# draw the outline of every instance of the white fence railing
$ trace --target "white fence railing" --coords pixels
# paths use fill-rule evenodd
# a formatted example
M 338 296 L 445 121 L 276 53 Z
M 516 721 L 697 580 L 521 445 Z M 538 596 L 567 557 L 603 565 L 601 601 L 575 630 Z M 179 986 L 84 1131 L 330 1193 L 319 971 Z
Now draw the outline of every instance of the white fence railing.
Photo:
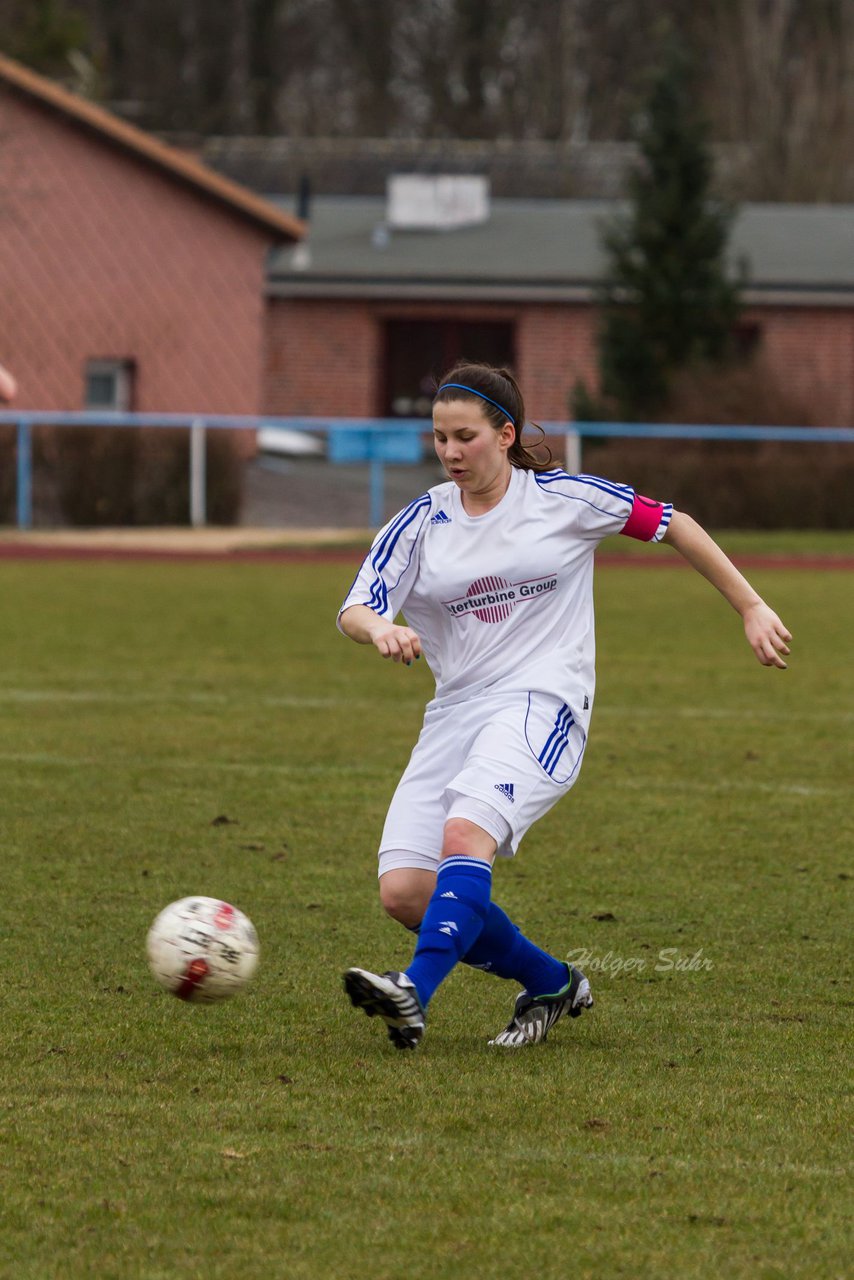
M 320 417 L 253 417 L 201 414 L 140 414 L 0 410 L 0 425 L 14 425 L 17 430 L 16 471 L 16 505 L 17 527 L 24 530 L 32 527 L 32 432 L 35 427 L 185 428 L 189 431 L 190 453 L 188 484 L 191 525 L 199 527 L 206 525 L 206 435 L 208 430 L 284 431 L 315 436 L 324 442 L 330 464 L 364 462 L 370 466 L 369 523 L 375 529 L 383 522 L 385 467 L 419 461 L 424 447 L 423 439 L 433 432 L 429 419 L 392 419 Z M 792 443 L 854 443 L 854 428 L 814 427 L 724 426 L 696 424 L 654 424 L 548 421 L 539 423 L 548 436 L 565 438 L 565 464 L 572 474 L 582 471 L 582 443 L 585 438 L 616 438 L 735 441 L 776 441 Z

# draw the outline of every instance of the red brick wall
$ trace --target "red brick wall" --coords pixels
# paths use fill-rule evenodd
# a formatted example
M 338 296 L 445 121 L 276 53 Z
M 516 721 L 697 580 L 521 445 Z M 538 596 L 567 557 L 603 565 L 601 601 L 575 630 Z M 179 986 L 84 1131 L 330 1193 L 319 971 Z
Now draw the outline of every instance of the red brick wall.
M 272 299 L 268 304 L 265 359 L 265 411 L 277 414 L 369 416 L 380 413 L 384 323 L 390 319 L 448 318 L 513 321 L 516 328 L 517 369 L 530 418 L 568 420 L 571 392 L 579 377 L 596 386 L 595 312 L 585 305 L 532 304 L 515 306 L 454 304 L 384 304 L 357 301 Z M 785 389 L 811 407 L 812 420 L 829 426 L 854 424 L 854 310 L 835 308 L 753 308 L 743 319 L 760 324 L 765 361 Z
M 268 304 L 265 361 L 265 411 L 272 414 L 372 416 L 381 412 L 384 325 L 390 320 L 452 318 L 468 321 L 511 321 L 516 327 L 517 368 L 531 417 L 564 420 L 568 414 L 568 397 L 577 375 L 592 373 L 591 319 L 584 308 L 424 303 L 390 304 L 358 301 L 273 299 Z
M 382 326 L 374 317 L 372 308 L 361 302 L 276 299 L 268 304 L 264 349 L 264 412 L 284 416 L 315 415 L 368 417 L 377 415 L 381 356 Z
M 571 419 L 570 400 L 573 387 L 580 378 L 593 386 L 597 385 L 594 338 L 596 322 L 591 308 L 578 305 L 531 305 L 521 310 L 517 332 L 517 345 L 520 380 L 529 417 L 535 420 L 565 421 Z
M 854 426 L 854 308 L 802 308 L 752 309 L 744 318 L 759 324 L 762 337 L 762 347 L 768 366 L 779 379 L 781 386 L 793 399 L 809 408 L 811 419 L 816 425 L 837 426 Z
M 260 407 L 264 253 L 272 238 L 228 210 L 90 132 L 16 94 L 0 89 L 0 359 L 14 372 L 19 384 L 18 407 L 79 410 L 83 404 L 84 366 L 88 358 L 133 358 L 137 365 L 135 409 L 141 411 L 256 413 Z

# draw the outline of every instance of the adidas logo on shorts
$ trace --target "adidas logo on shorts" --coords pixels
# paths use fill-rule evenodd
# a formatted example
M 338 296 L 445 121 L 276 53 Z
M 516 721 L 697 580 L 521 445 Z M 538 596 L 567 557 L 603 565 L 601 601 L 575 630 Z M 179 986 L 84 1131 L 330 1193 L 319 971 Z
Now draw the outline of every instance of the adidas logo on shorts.
M 512 803 L 515 803 L 514 790 L 514 784 L 510 783 L 499 783 L 494 785 L 494 789 L 498 790 L 502 795 Z

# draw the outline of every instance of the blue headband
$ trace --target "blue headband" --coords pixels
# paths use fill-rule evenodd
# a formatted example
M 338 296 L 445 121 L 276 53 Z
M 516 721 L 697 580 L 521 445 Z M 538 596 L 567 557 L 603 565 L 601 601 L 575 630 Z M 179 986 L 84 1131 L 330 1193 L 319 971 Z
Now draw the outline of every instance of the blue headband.
M 515 417 L 511 414 L 500 404 L 483 393 L 475 389 L 464 384 L 452 383 L 447 383 L 439 387 L 436 393 L 436 398 L 443 390 L 451 388 L 455 388 L 464 390 L 481 398 L 500 410 L 511 422 L 515 427 L 516 423 Z

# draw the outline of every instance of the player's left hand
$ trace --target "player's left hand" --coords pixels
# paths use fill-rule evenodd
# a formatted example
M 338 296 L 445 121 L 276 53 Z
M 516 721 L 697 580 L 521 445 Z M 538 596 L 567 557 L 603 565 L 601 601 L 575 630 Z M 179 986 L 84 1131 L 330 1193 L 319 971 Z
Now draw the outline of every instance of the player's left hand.
M 746 636 L 759 662 L 765 666 L 774 666 L 780 669 L 787 669 L 787 664 L 783 659 L 790 654 L 789 643 L 793 637 L 776 614 L 761 600 L 746 611 L 743 618 Z

